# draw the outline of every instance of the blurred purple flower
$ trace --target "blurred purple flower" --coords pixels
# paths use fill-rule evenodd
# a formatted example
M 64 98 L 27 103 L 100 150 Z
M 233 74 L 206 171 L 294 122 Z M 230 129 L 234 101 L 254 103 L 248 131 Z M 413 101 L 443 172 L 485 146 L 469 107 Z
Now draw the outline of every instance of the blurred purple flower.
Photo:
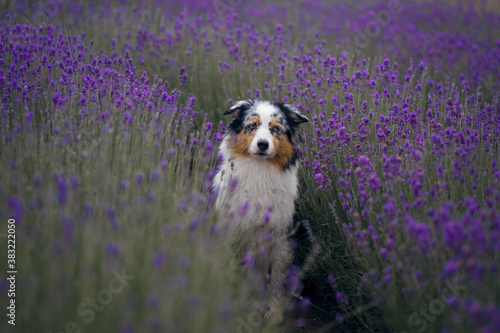
M 7 199 L 7 205 L 9 209 L 10 213 L 10 217 L 16 220 L 16 223 L 19 223 L 22 219 L 24 210 L 24 206 L 23 204 L 17 197 L 9 196 Z
M 277 33 L 282 33 L 284 30 L 283 26 L 280 24 L 276 24 L 274 28 Z
M 252 252 L 246 251 L 244 255 L 243 256 L 242 260 L 242 264 L 246 266 L 251 266 L 253 264 L 255 257 L 254 259 L 254 254 Z
M 135 177 L 136 183 L 139 185 L 141 185 L 143 180 L 143 176 L 144 177 L 142 173 L 137 173 Z
M 58 200 L 60 205 L 65 205 L 67 200 L 67 185 L 66 181 L 62 175 L 61 173 L 55 172 L 54 174 L 58 195 Z
M 70 180 L 71 185 L 73 189 L 77 189 L 79 185 L 80 181 L 80 178 L 78 177 L 71 177 Z
M 132 123 L 132 115 L 130 113 L 126 112 L 125 112 L 123 116 L 123 118 L 122 122 L 126 124 L 131 125 Z
M 113 230 L 117 230 L 118 228 L 118 223 L 116 219 L 116 209 L 113 207 L 108 207 L 106 211 L 106 215 L 109 222 Z
M 243 205 L 241 206 L 239 210 L 239 214 L 242 216 L 246 216 L 247 213 L 250 207 L 250 203 L 249 201 L 245 201 Z
M 133 325 L 131 324 L 127 324 L 125 325 L 124 325 L 121 332 L 124 333 L 134 333 Z
M 371 187 L 374 192 L 378 192 L 377 191 L 381 186 L 381 185 L 380 181 L 375 172 L 373 172 L 368 176 L 369 183 Z
M 178 77 L 181 81 L 181 87 L 184 86 L 187 81 L 187 77 L 186 70 L 184 65 L 182 65 L 179 71 L 179 75 Z
M 73 227 L 74 223 L 72 219 L 62 217 L 62 223 L 61 221 L 64 237 L 66 242 L 71 243 L 73 240 Z
M 452 275 L 457 272 L 458 268 L 455 260 L 450 260 L 444 265 L 442 274 L 443 272 L 444 277 L 447 277 Z
M 334 289 L 338 288 L 337 283 L 334 277 L 330 274 L 329 276 L 328 274 L 328 280 L 330 284 L 330 286 Z
M 118 255 L 119 251 L 117 246 L 116 244 L 112 242 L 108 242 L 106 246 L 106 254 L 111 255 Z
M 165 253 L 161 252 L 157 254 L 156 254 L 153 259 L 153 264 L 156 266 L 161 266 L 165 260 L 166 258 L 166 257 Z
M 152 182 L 156 182 L 159 178 L 161 174 L 159 170 L 158 169 L 154 169 L 153 173 L 152 174 Z

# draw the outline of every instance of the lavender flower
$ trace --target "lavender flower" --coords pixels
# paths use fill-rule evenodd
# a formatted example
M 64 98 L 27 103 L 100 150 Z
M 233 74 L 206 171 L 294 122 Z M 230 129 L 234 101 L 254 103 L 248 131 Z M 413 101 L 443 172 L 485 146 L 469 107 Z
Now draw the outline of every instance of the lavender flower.
M 58 196 L 58 200 L 60 205 L 65 205 L 67 201 L 67 185 L 66 181 L 62 175 L 59 172 L 54 173 Z
M 16 223 L 19 223 L 22 219 L 24 211 L 24 206 L 22 202 L 17 198 L 10 195 L 7 199 L 7 204 L 10 211 L 10 217 L 12 217 L 15 221 L 16 219 Z

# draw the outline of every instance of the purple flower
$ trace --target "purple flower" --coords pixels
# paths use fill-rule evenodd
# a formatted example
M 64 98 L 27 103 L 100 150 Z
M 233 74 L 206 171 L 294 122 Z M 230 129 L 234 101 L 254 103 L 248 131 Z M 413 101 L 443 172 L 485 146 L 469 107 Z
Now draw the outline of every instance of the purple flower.
M 85 203 L 84 206 L 84 218 L 85 220 L 89 218 L 89 217 L 93 215 L 93 209 L 90 203 Z
M 239 210 L 239 214 L 242 216 L 245 216 L 247 214 L 250 207 L 250 203 L 249 201 L 245 201 L 243 205 L 241 206 Z
M 371 187 L 374 192 L 378 192 L 377 191 L 381 186 L 381 185 L 380 181 L 375 172 L 373 172 L 368 176 L 369 183 Z
M 137 173 L 135 177 L 136 183 L 139 185 L 141 185 L 143 180 L 143 176 L 144 177 L 142 173 Z
M 421 61 L 418 68 L 421 73 L 423 71 L 425 67 L 425 65 L 423 61 Z
M 156 266 L 161 266 L 165 260 L 166 258 L 166 257 L 165 253 L 161 252 L 154 256 L 153 260 L 153 264 Z
M 305 309 L 309 307 L 311 303 L 309 302 L 311 302 L 309 298 L 307 297 L 303 297 L 303 299 L 301 299 L 299 303 L 299 306 L 301 309 Z
M 110 112 L 107 110 L 101 113 L 101 118 L 103 122 L 104 120 L 104 122 L 108 120 L 109 118 Z
M 180 70 L 179 71 L 179 75 L 178 77 L 181 81 L 181 87 L 184 86 L 187 81 L 187 77 L 186 70 L 184 65 L 182 65 Z
M 68 218 L 62 218 L 62 223 L 61 221 L 64 236 L 66 242 L 71 243 L 73 239 L 73 220 L 72 220 Z
M 55 176 L 56 185 L 58 193 L 58 198 L 59 204 L 64 205 L 66 204 L 67 198 L 67 185 L 66 181 L 63 176 L 59 173 L 55 172 L 54 176 Z
M 316 173 L 314 176 L 314 178 L 317 184 L 321 184 L 323 181 L 323 174 L 321 173 Z
M 443 169 L 442 170 L 442 166 L 443 165 L 439 164 L 437 166 L 438 177 L 441 178 L 445 177 L 444 176 Z
M 106 246 L 106 253 L 109 255 L 118 255 L 119 251 L 117 246 L 116 244 L 112 242 L 108 242 Z
M 155 308 L 159 306 L 160 304 L 160 302 L 159 298 L 154 296 L 150 296 L 148 299 L 148 302 L 151 307 L 155 307 Z
M 144 201 L 142 196 L 139 196 L 135 198 L 134 199 L 133 201 L 135 206 L 138 206 L 142 204 L 143 202 Z
M 389 218 L 393 218 L 395 216 L 396 210 L 396 206 L 394 198 L 390 198 L 388 202 L 383 206 L 384 211 L 387 215 Z
M 337 301 L 337 302 L 342 303 L 343 303 L 347 302 L 347 296 L 343 295 L 341 292 L 337 292 L 335 295 L 335 297 Z
M 242 264 L 246 266 L 251 266 L 253 263 L 255 258 L 252 252 L 246 251 L 244 255 L 243 256 L 242 260 Z
M 231 193 L 233 193 L 238 185 L 239 181 L 237 177 L 235 177 L 231 179 L 228 192 Z
M 358 161 L 360 165 L 362 168 L 371 169 L 371 165 L 368 157 L 364 156 L 359 156 Z
M 381 258 L 385 260 L 386 258 L 387 260 L 387 249 L 385 248 L 383 248 L 380 250 L 380 254 Z
M 443 270 L 443 274 L 444 276 L 448 276 L 452 275 L 457 272 L 458 268 L 455 260 L 450 260 L 444 265 Z
M 10 213 L 10 217 L 16 220 L 16 223 L 19 223 L 22 219 L 24 210 L 24 206 L 23 204 L 17 197 L 9 196 L 7 199 L 7 205 L 9 209 Z
M 133 325 L 131 324 L 126 324 L 128 325 L 124 325 L 122 329 L 122 333 L 134 333 Z
M 206 215 L 204 215 L 197 217 L 190 221 L 189 228 L 190 231 L 194 230 L 199 225 L 205 221 L 206 219 Z
M 406 217 L 407 227 L 407 231 L 409 235 L 417 241 L 420 247 L 424 253 L 427 253 L 432 243 L 431 230 L 427 224 L 418 222 L 408 215 Z
M 209 140 L 207 140 L 205 150 L 205 154 L 208 155 L 210 154 L 213 148 L 213 145 L 211 141 Z
M 71 177 L 70 180 L 71 185 L 73 189 L 77 189 L 79 185 L 80 181 L 80 178 L 78 177 Z
M 116 219 L 116 209 L 113 207 L 108 207 L 106 214 L 109 222 L 113 230 L 117 230 L 118 228 L 118 223 Z
M 161 174 L 159 170 L 158 169 L 154 169 L 153 173 L 152 174 L 152 182 L 156 182 L 159 178 Z
M 330 284 L 330 286 L 334 289 L 338 288 L 337 283 L 334 277 L 330 274 L 329 276 L 328 274 L 328 280 Z
M 132 123 L 132 115 L 130 113 L 126 112 L 125 111 L 122 122 L 126 124 L 131 125 Z
M 25 116 L 26 123 L 29 124 L 32 122 L 33 115 L 33 111 L 31 110 L 29 110 L 29 111 Z

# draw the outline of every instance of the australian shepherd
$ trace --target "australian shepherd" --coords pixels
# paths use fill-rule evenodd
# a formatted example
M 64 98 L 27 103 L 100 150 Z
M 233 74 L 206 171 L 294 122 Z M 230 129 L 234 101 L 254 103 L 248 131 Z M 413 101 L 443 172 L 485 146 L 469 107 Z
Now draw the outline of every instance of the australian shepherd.
M 293 251 L 291 242 L 287 237 L 293 224 L 298 183 L 297 175 L 298 167 L 297 146 L 301 140 L 298 130 L 300 124 L 309 121 L 294 106 L 280 102 L 272 102 L 252 100 L 238 101 L 223 114 L 232 117 L 220 148 L 221 166 L 213 181 L 213 188 L 217 193 L 216 208 L 219 213 L 217 228 L 227 237 L 240 259 L 263 279 L 269 294 L 268 309 L 265 317 L 276 316 L 282 319 L 287 270 L 291 264 Z

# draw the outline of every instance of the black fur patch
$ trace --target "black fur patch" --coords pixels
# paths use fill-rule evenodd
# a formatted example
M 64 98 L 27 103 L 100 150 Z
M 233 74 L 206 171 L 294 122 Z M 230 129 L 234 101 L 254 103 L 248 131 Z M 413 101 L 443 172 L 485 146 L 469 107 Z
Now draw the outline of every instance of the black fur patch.
M 233 132 L 238 133 L 244 128 L 244 120 L 246 116 L 246 114 L 254 105 L 254 101 L 252 100 L 248 100 L 248 101 L 240 106 L 236 109 L 233 111 L 238 112 L 234 115 L 234 118 L 228 126 L 228 129 Z M 226 114 L 230 114 L 231 110 L 232 111 L 231 109 L 223 113 Z
M 306 117 L 301 115 L 297 115 L 294 111 L 290 110 L 283 102 L 274 102 L 273 105 L 279 109 L 285 117 L 286 121 L 286 133 L 290 141 L 294 145 L 298 144 L 301 139 L 299 133 L 299 126 L 302 122 L 306 122 L 308 121 Z

